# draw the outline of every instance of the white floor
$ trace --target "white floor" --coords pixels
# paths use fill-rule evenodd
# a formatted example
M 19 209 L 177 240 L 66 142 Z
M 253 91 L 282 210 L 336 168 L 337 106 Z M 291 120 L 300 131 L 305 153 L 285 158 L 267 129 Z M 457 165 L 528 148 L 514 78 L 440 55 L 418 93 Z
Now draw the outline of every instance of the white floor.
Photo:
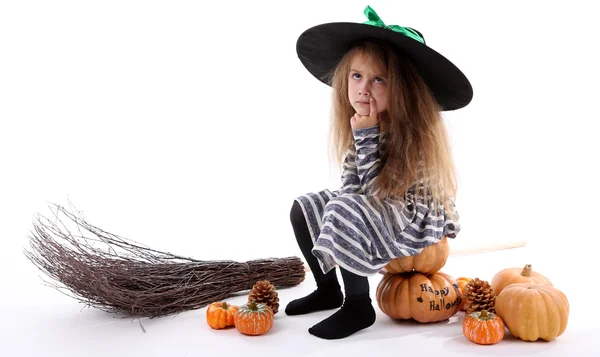
M 309 327 L 330 315 L 333 311 L 290 317 L 282 311 L 276 315 L 274 327 L 266 335 L 254 337 L 242 335 L 233 328 L 226 330 L 211 330 L 205 322 L 205 309 L 183 313 L 175 316 L 156 319 L 117 319 L 96 309 L 82 308 L 76 301 L 66 297 L 45 305 L 13 307 L 5 304 L 0 312 L 2 320 L 0 335 L 2 356 L 210 356 L 214 355 L 227 356 L 238 354 L 246 356 L 360 356 L 389 354 L 409 356 L 413 353 L 430 356 L 486 355 L 493 356 L 527 356 L 531 355 L 558 356 L 576 355 L 583 356 L 600 356 L 595 301 L 588 299 L 590 292 L 580 287 L 581 280 L 574 279 L 571 272 L 556 262 L 551 254 L 541 254 L 526 247 L 490 253 L 451 257 L 443 271 L 456 277 L 464 275 L 491 280 L 492 276 L 503 267 L 533 264 L 534 269 L 544 272 L 556 286 L 565 292 L 571 303 L 571 310 L 569 324 L 565 333 L 552 342 L 526 342 L 513 338 L 508 332 L 504 340 L 493 346 L 481 346 L 471 343 L 462 335 L 461 324 L 464 313 L 459 313 L 447 321 L 431 324 L 393 321 L 378 310 L 377 320 L 373 326 L 343 340 L 329 341 L 318 339 L 307 333 Z M 279 290 L 283 310 L 287 302 L 310 292 L 316 287 L 310 275 L 300 286 Z M 35 289 L 38 293 L 56 297 L 57 291 L 42 286 Z M 373 299 L 380 276 L 375 276 L 370 279 Z M 240 304 L 247 298 L 244 292 L 228 301 Z

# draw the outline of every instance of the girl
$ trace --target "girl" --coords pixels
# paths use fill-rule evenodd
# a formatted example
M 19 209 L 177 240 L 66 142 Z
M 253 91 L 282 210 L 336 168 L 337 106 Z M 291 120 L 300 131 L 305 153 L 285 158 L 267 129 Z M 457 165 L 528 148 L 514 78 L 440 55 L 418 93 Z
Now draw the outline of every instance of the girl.
M 375 323 L 375 311 L 370 300 L 368 277 L 377 273 L 393 258 L 419 254 L 425 247 L 439 242 L 444 237 L 455 238 L 460 229 L 454 203 L 456 196 L 455 172 L 441 111 L 460 109 L 470 103 L 473 93 L 470 83 L 460 70 L 444 57 L 427 46 L 421 33 L 413 29 L 384 24 L 368 5 L 364 12 L 368 19 L 365 23 L 329 23 L 310 28 L 301 35 L 297 44 L 298 57 L 310 73 L 333 88 L 333 112 L 331 124 L 331 141 L 338 163 L 342 163 L 342 187 L 336 191 L 324 190 L 299 196 L 292 205 L 291 221 L 298 244 L 314 276 L 318 288 L 307 296 L 290 302 L 285 309 L 287 315 L 304 314 L 320 310 L 340 308 L 337 312 L 309 329 L 309 333 L 324 339 L 344 338 Z M 344 285 L 345 298 L 337 281 L 336 266 L 340 270 Z

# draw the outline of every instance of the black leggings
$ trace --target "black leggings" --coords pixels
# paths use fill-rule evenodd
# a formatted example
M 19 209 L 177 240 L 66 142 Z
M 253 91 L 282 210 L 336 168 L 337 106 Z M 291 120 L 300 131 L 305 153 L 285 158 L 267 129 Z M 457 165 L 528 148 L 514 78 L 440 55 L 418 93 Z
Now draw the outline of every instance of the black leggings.
M 321 269 L 316 257 L 311 252 L 314 245 L 311 238 L 304 214 L 298 202 L 294 200 L 290 214 L 291 221 L 297 241 L 303 255 L 311 270 L 318 287 L 324 288 L 339 287 L 335 268 L 324 274 Z M 361 296 L 369 295 L 369 283 L 366 277 L 354 274 L 345 269 L 341 268 L 340 269 L 345 288 L 346 297 Z
M 323 273 L 319 264 L 316 258 L 311 251 L 314 245 L 311 238 L 304 214 L 298 202 L 294 201 L 291 209 L 290 216 L 291 222 L 298 245 L 302 253 L 314 276 L 317 286 L 321 286 L 325 283 L 331 283 L 333 278 L 337 282 L 336 270 L 332 269 L 326 274 Z

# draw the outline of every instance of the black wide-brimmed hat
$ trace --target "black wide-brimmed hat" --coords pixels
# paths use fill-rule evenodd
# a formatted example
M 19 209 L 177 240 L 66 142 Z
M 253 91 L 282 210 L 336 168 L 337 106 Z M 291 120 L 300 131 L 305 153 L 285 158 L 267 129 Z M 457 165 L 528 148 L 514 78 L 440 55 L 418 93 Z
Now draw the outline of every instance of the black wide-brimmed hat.
M 459 68 L 442 55 L 426 45 L 423 35 L 418 31 L 412 28 L 395 25 L 385 25 L 372 8 L 368 5 L 364 11 L 369 21 L 362 23 L 338 22 L 326 23 L 312 27 L 303 32 L 298 39 L 296 47 L 298 57 L 309 72 L 323 83 L 331 86 L 331 74 L 341 59 L 350 48 L 361 41 L 371 39 L 386 41 L 395 46 L 398 53 L 409 58 L 421 75 L 433 95 L 444 111 L 459 109 L 469 104 L 473 96 L 473 90 L 469 81 Z

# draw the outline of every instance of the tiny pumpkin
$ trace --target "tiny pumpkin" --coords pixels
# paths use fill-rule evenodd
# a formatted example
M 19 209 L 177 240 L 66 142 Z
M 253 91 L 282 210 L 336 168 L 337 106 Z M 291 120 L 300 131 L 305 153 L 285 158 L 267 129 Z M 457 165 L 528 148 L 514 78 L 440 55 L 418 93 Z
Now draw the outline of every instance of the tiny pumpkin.
M 234 315 L 234 323 L 237 330 L 246 335 L 261 335 L 267 332 L 272 328 L 274 321 L 274 314 L 271 308 L 265 304 L 253 301 L 242 305 L 241 305 Z
M 465 291 L 466 286 L 471 279 L 472 281 L 472 278 L 464 277 L 460 277 L 456 279 L 456 281 L 460 288 L 464 298 L 465 295 L 466 297 L 466 289 Z M 463 298 L 463 300 L 461 306 L 459 310 L 462 311 L 466 311 L 465 307 L 466 299 Z
M 540 284 L 553 285 L 549 279 L 540 273 L 532 270 L 532 264 L 526 264 L 523 269 L 515 267 L 511 268 L 506 268 L 495 274 L 490 284 L 492 288 L 497 295 L 506 287 L 514 283 L 527 283 Z
M 426 275 L 417 272 L 397 274 L 386 273 L 378 284 L 376 292 L 377 303 L 381 311 L 393 319 L 412 319 L 423 323 L 441 321 L 449 318 L 457 313 L 462 303 L 462 294 L 458 285 L 452 277 L 438 270 L 438 272 Z
M 216 329 L 222 329 L 234 325 L 234 315 L 238 308 L 239 307 L 235 305 L 231 305 L 226 302 L 214 302 L 209 305 L 206 312 L 206 319 L 207 323 L 211 328 Z
M 476 311 L 466 315 L 462 324 L 464 336 L 472 342 L 483 345 L 489 345 L 498 343 L 504 338 L 505 330 L 505 325 L 502 319 L 494 313 L 489 313 L 485 310 L 480 311 Z
M 448 242 L 446 237 L 443 237 L 441 241 L 428 246 L 421 251 L 418 255 L 393 258 L 384 268 L 386 272 L 396 274 L 413 271 L 425 274 L 430 274 L 440 271 L 446 263 L 450 250 Z
M 564 293 L 553 286 L 545 284 L 515 283 L 506 287 L 496 298 L 496 314 L 501 317 L 512 335 L 525 341 L 535 341 L 539 339 L 550 341 L 561 335 L 566 330 L 570 308 L 568 300 Z

